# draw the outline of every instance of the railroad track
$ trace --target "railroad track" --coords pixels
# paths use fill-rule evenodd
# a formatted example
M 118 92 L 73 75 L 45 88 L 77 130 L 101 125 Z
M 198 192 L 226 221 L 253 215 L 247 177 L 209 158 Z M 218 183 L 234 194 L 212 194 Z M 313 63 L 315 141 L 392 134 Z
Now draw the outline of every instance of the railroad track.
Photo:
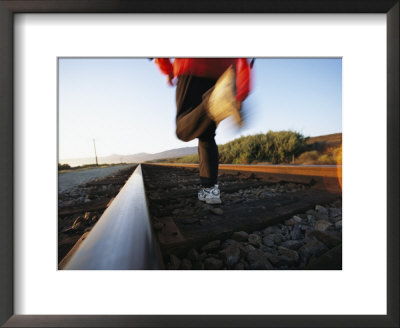
M 315 176 L 336 178 L 341 179 L 342 175 L 342 165 L 250 165 L 228 164 L 220 164 L 219 167 L 220 170 L 229 170 L 250 172 L 269 173 L 279 174 L 307 176 Z M 199 164 L 185 164 L 163 163 L 157 163 L 157 165 L 179 167 L 198 168 Z
M 315 167 L 286 167 L 264 169 L 260 166 L 221 166 L 219 177 L 222 205 L 208 205 L 197 200 L 198 182 L 198 170 L 196 166 L 157 165 L 141 164 L 127 183 L 137 194 L 124 187 L 82 244 L 70 257 L 65 269 L 100 269 L 104 268 L 149 269 L 341 269 L 341 167 L 324 167 L 319 169 Z M 129 257 L 141 257 L 142 261 L 128 261 L 129 265 L 117 264 L 115 257 L 126 262 Z M 95 260 L 90 266 L 84 263 L 93 256 L 100 257 L 102 265 L 98 267 Z M 117 209 L 124 208 L 133 202 L 140 207 L 141 211 Z M 140 234 L 148 236 L 145 242 L 134 243 Z M 138 187 L 133 187 L 133 180 L 144 188 L 138 193 Z M 108 247 L 118 250 L 124 254 L 113 254 Z M 104 253 L 110 257 L 110 263 L 104 263 Z M 124 231 L 123 239 L 116 231 Z M 137 254 L 137 248 L 142 250 L 142 256 Z M 108 239 L 108 246 L 100 240 Z M 117 200 L 124 197 L 125 202 Z M 127 229 L 132 231 L 126 234 Z

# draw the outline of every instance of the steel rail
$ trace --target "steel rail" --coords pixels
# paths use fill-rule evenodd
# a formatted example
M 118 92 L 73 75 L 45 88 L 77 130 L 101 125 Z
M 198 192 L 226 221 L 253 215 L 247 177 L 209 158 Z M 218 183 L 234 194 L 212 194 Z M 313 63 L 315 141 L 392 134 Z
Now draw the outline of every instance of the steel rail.
M 293 175 L 312 176 L 321 177 L 340 178 L 341 180 L 342 174 L 342 165 L 249 165 L 227 164 L 220 164 L 219 167 L 220 170 L 230 170 L 243 171 L 265 173 Z M 168 166 L 185 167 L 190 167 L 194 168 L 198 167 L 198 164 L 158 163 L 149 163 L 151 164 Z
M 146 269 L 158 269 L 161 263 L 158 253 L 157 245 L 155 244 L 149 219 L 149 215 L 143 180 L 141 165 L 138 166 L 111 204 L 106 210 L 86 238 L 63 268 L 67 270 L 123 270 Z

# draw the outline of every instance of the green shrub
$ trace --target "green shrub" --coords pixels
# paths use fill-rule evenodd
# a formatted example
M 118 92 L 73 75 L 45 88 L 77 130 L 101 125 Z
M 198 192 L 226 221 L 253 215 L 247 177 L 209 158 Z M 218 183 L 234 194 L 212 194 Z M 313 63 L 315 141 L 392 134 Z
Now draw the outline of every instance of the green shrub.
M 227 143 L 218 146 L 219 154 L 219 162 L 222 164 L 247 164 L 266 163 L 277 164 L 290 163 L 310 165 L 315 164 L 342 164 L 342 154 L 341 147 L 328 147 L 317 149 L 314 144 L 307 145 L 307 139 L 302 134 L 292 131 L 268 131 L 268 133 L 249 136 L 243 136 Z M 198 154 L 195 154 L 175 159 L 169 159 L 168 162 L 183 163 L 199 163 Z
M 315 164 L 317 161 L 320 155 L 318 151 L 314 150 L 312 151 L 308 151 L 301 154 L 300 155 L 296 160 L 296 164 Z
M 275 164 L 284 163 L 290 163 L 293 158 L 297 156 L 306 149 L 305 137 L 299 133 L 291 131 L 280 131 L 276 132 L 270 131 L 265 134 L 259 134 L 251 136 L 244 136 L 227 143 L 223 145 L 219 146 L 219 157 L 220 163 L 247 164 L 258 162 L 270 162 Z
M 318 159 L 317 164 L 324 164 L 326 165 L 335 164 L 335 162 L 332 157 L 328 154 L 322 154 Z
M 67 170 L 71 169 L 71 166 L 67 164 L 64 164 L 58 163 L 58 170 Z
M 339 165 L 342 165 L 342 146 L 339 147 L 333 150 L 332 154 L 334 159 L 335 163 Z

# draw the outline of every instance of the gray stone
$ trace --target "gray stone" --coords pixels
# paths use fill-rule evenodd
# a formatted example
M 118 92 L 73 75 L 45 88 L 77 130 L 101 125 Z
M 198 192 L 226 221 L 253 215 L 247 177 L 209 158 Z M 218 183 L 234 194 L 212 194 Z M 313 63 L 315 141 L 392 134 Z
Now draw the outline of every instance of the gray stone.
M 328 209 L 320 205 L 316 205 L 315 210 L 316 210 L 318 214 L 324 214 L 328 215 Z
M 304 245 L 304 242 L 300 240 L 288 240 L 281 244 L 283 246 L 289 249 L 296 250 L 297 250 Z
M 282 269 L 286 269 L 290 266 L 292 266 L 296 264 L 297 262 L 295 258 L 291 258 L 285 255 L 281 255 L 269 253 L 265 253 L 265 254 L 270 262 L 270 264 L 271 262 L 274 266 L 279 267 Z
M 276 233 L 271 235 L 273 240 L 275 244 L 279 244 L 285 240 L 285 239 L 283 235 L 279 233 Z
M 314 225 L 315 224 L 316 220 L 315 216 L 311 215 L 307 215 L 307 221 L 310 225 Z
M 311 259 L 309 263 L 305 268 L 307 270 L 341 270 L 342 268 L 342 245 L 339 245 L 334 248 L 328 251 L 322 255 L 317 258 L 314 258 L 311 262 Z
M 266 245 L 261 245 L 259 249 L 264 252 L 270 252 L 270 253 L 274 252 L 274 249 L 272 247 L 264 246 Z
M 240 242 L 243 242 L 248 240 L 249 234 L 247 232 L 243 231 L 238 231 L 240 232 L 234 232 L 232 235 L 232 239 Z
M 297 225 L 295 226 L 294 226 L 292 231 L 291 232 L 291 238 L 292 240 L 296 240 L 301 239 L 302 235 L 301 229 L 301 225 Z
M 198 252 L 193 248 L 189 250 L 187 254 L 187 258 L 192 261 L 195 262 L 200 260 L 200 256 Z
M 260 257 L 264 256 L 264 252 L 258 249 L 255 249 L 247 253 L 246 258 L 246 259 L 250 264 L 255 261 L 257 261 Z
M 307 237 L 310 238 L 314 238 L 320 241 L 325 244 L 328 248 L 332 248 L 342 243 L 342 240 L 340 234 L 335 233 L 331 232 L 326 232 L 317 230 L 313 230 L 308 233 Z
M 192 267 L 193 270 L 204 270 L 204 264 L 200 261 L 196 261 L 198 262 L 193 262 Z
M 325 231 L 332 225 L 329 221 L 325 220 L 318 220 L 315 224 L 314 228 L 316 229 L 314 230 Z
M 279 262 L 281 262 L 279 258 L 278 254 L 277 254 L 266 252 L 263 254 L 267 257 L 270 262 L 271 263 L 275 266 L 278 266 L 282 263 Z
M 288 257 L 284 255 L 269 255 L 268 257 L 270 261 L 273 265 L 282 269 L 289 269 L 287 268 L 293 266 L 297 265 L 298 261 L 296 261 L 296 259 Z
M 190 260 L 185 258 L 181 261 L 181 264 L 180 269 L 185 270 L 191 270 L 192 268 L 192 264 Z
M 284 221 L 284 224 L 287 226 L 293 226 L 297 224 L 298 222 L 296 221 L 292 218 L 289 219 Z
M 341 208 L 335 208 L 331 207 L 333 208 L 329 208 L 329 216 L 332 217 L 336 217 L 342 214 L 342 212 Z
M 313 256 L 319 257 L 317 256 L 319 256 L 328 250 L 327 246 L 321 242 L 317 240 L 308 240 L 306 244 L 299 249 L 299 253 L 303 261 L 303 262 L 307 263 L 309 259 Z
M 317 220 L 322 220 L 326 221 L 330 220 L 328 215 L 324 213 L 319 214 L 318 212 L 317 216 Z
M 288 232 L 285 232 L 282 234 L 284 238 L 283 238 L 282 242 L 287 240 L 291 239 L 291 231 L 286 231 Z
M 313 229 L 311 226 L 305 224 L 301 224 L 301 227 L 300 228 L 302 232 L 304 232 L 308 230 Z
M 296 264 L 299 260 L 299 255 L 296 251 L 283 247 L 279 246 L 278 249 L 279 252 L 288 259 L 292 263 L 287 265 L 292 265 Z
M 223 262 L 220 260 L 212 257 L 208 257 L 204 262 L 204 266 L 206 270 L 219 270 L 223 268 Z
M 245 270 L 246 270 L 250 269 L 250 265 L 249 264 L 245 259 L 241 259 L 240 263 L 243 263 Z
M 231 239 L 227 239 L 226 242 L 225 240 L 221 246 L 222 249 L 224 249 L 232 245 L 235 245 L 239 247 L 241 246 L 241 243 L 235 240 Z
M 202 251 L 207 252 L 212 252 L 217 251 L 220 247 L 221 243 L 220 240 L 215 240 L 206 244 L 206 245 L 202 247 Z
M 295 215 L 292 219 L 298 223 L 301 223 L 303 219 L 299 216 Z
M 335 228 L 338 229 L 342 229 L 342 220 L 338 221 L 335 223 Z
M 179 258 L 173 254 L 171 254 L 170 257 L 170 269 L 175 270 L 179 269 L 181 262 Z
M 271 226 L 264 229 L 263 231 L 263 235 L 265 236 L 275 233 L 280 233 L 280 229 L 279 227 L 275 225 L 276 226 Z
M 336 223 L 336 222 L 341 221 L 342 221 L 342 215 L 339 215 L 339 216 L 332 218 L 332 221 Z
M 201 261 L 204 261 L 207 257 L 208 256 L 206 252 L 202 252 L 199 256 Z
M 236 270 L 244 270 L 245 268 L 245 267 L 244 263 L 240 262 L 236 264 L 234 268 Z
M 240 258 L 240 249 L 238 245 L 231 245 L 219 252 L 221 258 L 224 262 L 229 268 L 233 267 L 235 264 L 239 262 Z
M 254 246 L 250 245 L 245 245 L 240 247 L 240 252 L 242 257 L 247 257 L 248 253 L 252 252 L 253 251 L 257 249 Z
M 255 234 L 250 234 L 248 238 L 248 242 L 252 245 L 256 247 L 259 247 L 261 244 L 261 237 L 259 235 Z
M 262 242 L 265 246 L 272 247 L 274 246 L 274 241 L 272 237 L 270 237 L 271 235 L 267 236 L 262 239 Z
M 316 211 L 312 209 L 309 210 L 308 211 L 307 209 L 306 214 L 313 216 L 317 215 L 316 214 Z
M 270 262 L 267 255 L 263 252 L 260 250 L 256 249 L 255 251 L 249 252 L 246 258 L 246 259 L 249 263 L 250 270 L 251 269 L 262 270 L 269 269 L 273 269 L 273 267 Z
M 223 210 L 220 208 L 210 208 L 210 212 L 211 212 L 217 215 L 221 215 L 223 214 Z

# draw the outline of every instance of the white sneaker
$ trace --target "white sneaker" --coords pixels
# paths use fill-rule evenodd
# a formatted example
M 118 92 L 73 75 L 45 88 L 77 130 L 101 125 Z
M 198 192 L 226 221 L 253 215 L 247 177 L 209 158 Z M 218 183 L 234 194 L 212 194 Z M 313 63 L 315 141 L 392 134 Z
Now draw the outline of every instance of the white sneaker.
M 223 120 L 230 116 L 232 116 L 235 122 L 239 126 L 243 126 L 243 121 L 241 113 L 241 102 L 236 100 L 236 74 L 232 66 L 223 73 L 216 83 L 209 97 L 208 108 L 208 113 L 217 125 Z
M 220 193 L 220 189 L 219 191 L 218 185 L 214 185 L 213 187 L 209 188 L 203 188 L 199 191 L 198 195 L 198 199 L 201 201 L 205 201 L 208 204 L 221 204 Z
M 198 199 L 201 201 L 206 201 L 206 193 L 207 193 L 205 189 L 206 188 L 201 188 L 199 192 L 198 193 Z

